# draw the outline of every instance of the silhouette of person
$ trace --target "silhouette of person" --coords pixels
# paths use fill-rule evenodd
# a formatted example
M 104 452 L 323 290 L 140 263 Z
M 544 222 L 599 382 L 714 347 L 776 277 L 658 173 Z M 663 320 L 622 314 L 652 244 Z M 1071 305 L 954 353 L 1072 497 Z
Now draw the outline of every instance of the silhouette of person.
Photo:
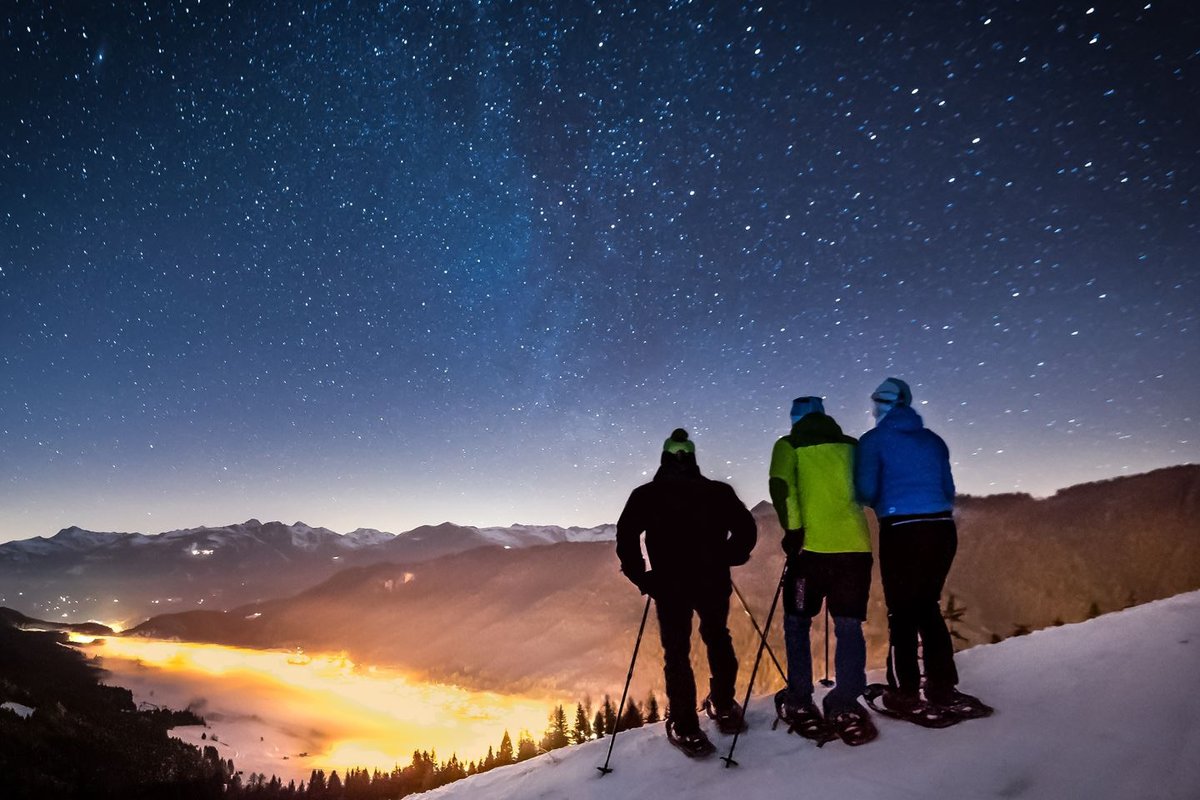
M 696 686 L 689 659 L 693 612 L 699 617 L 699 631 L 706 648 L 711 677 L 705 708 L 723 733 L 743 730 L 742 709 L 733 697 L 738 665 L 727 624 L 731 587 L 730 567 L 746 563 L 757 540 L 756 521 L 729 485 L 703 477 L 698 467 L 693 443 L 684 429 L 676 429 L 664 443 L 659 468 L 651 481 L 633 490 L 617 523 L 617 552 L 623 574 L 643 592 L 654 599 L 664 656 L 664 674 L 668 699 L 667 734 L 671 742 L 693 758 L 714 752 L 713 746 L 701 729 L 697 715 Z M 644 532 L 649 568 L 642 554 L 641 537 Z
M 789 685 L 775 696 L 777 713 L 796 732 L 820 742 L 839 737 L 853 746 L 873 740 L 878 733 L 865 708 L 858 701 L 866 686 L 866 648 L 862 625 L 866 618 L 873 561 L 869 531 L 865 515 L 854 494 L 853 470 L 856 440 L 844 434 L 835 420 L 826 414 L 820 397 L 804 396 L 792 401 L 790 433 L 775 442 L 770 465 L 769 494 L 785 533 L 781 544 L 787 557 L 784 585 L 784 623 Z M 812 700 L 813 688 L 810 630 L 812 620 L 825 604 L 833 618 L 836 635 L 836 686 L 824 697 L 824 720 Z
M 879 542 L 880 571 L 888 612 L 890 647 L 886 666 L 890 690 L 881 697 L 885 707 L 926 725 L 939 726 L 966 717 L 987 715 L 992 710 L 974 697 L 959 692 L 952 640 L 940 610 L 940 597 L 957 549 L 957 530 L 953 514 L 955 490 L 946 443 L 925 426 L 921 417 L 912 407 L 912 392 L 907 382 L 890 376 L 871 394 L 877 425 L 861 437 L 855 469 L 855 489 L 859 501 L 874 509 L 880 525 Z M 921 697 L 921 661 L 924 665 L 925 697 Z

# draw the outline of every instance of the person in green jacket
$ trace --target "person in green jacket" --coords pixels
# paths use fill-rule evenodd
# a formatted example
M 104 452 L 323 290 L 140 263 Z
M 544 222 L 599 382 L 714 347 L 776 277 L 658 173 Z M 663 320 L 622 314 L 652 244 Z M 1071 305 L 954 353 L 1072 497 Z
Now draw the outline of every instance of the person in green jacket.
M 787 558 L 784 579 L 784 623 L 789 685 L 776 695 L 776 710 L 791 730 L 822 742 L 837 737 L 856 746 L 874 739 L 877 732 L 859 698 L 866 686 L 866 647 L 861 625 L 866 617 L 873 561 L 868 525 L 862 508 L 855 499 L 853 476 L 856 440 L 844 434 L 835 420 L 824 413 L 822 398 L 807 395 L 793 401 L 791 432 L 777 441 L 772 452 L 769 485 L 770 497 L 784 531 L 782 545 Z M 836 685 L 824 698 L 824 719 L 814 704 L 810 634 L 811 622 L 826 602 L 834 620 Z

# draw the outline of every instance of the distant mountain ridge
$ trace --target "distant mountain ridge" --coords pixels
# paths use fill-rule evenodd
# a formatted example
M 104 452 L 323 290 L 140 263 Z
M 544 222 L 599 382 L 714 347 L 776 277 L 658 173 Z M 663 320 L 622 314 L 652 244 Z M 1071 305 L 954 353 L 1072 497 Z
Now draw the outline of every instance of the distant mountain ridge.
M 415 563 L 479 547 L 498 545 L 514 549 L 558 543 L 613 539 L 613 525 L 590 528 L 526 525 L 479 528 L 448 523 L 421 527 L 399 534 L 364 528 L 342 535 L 323 527 L 251 520 L 238 524 L 167 531 L 159 534 L 95 532 L 72 526 L 49 538 L 39 537 L 0 544 L 0 603 L 31 615 L 50 619 L 137 622 L 164 610 L 203 607 L 227 608 L 252 601 L 294 593 L 323 580 L 344 567 L 389 561 Z
M 621 575 L 611 542 L 595 542 L 520 549 L 477 548 L 421 563 L 382 563 L 344 570 L 294 596 L 242 606 L 221 614 L 200 610 L 152 618 L 131 633 L 257 647 L 349 652 L 356 661 L 399 666 L 429 677 L 481 688 L 550 688 L 595 694 L 621 687 L 644 599 Z M 1086 619 L 1093 604 L 1100 613 L 1200 588 L 1200 466 L 1185 466 L 1080 486 L 1041 500 L 1022 495 L 962 499 L 959 509 L 959 550 L 943 596 L 966 610 L 954 629 L 971 645 L 1011 636 L 1019 626 L 1035 629 Z M 782 570 L 781 529 L 772 507 L 764 502 L 753 508 L 760 540 L 747 566 L 734 570 L 734 579 L 761 623 Z M 872 665 L 881 665 L 887 644 L 886 610 L 876 568 L 866 631 Z M 751 662 L 758 639 L 735 597 L 729 622 L 740 657 Z M 656 668 L 639 670 L 633 685 L 642 694 L 662 681 Z M 641 643 L 647 663 L 662 664 L 656 634 Z M 776 654 L 784 652 L 777 623 L 771 635 Z M 812 640 L 820 663 L 821 633 L 819 627 Z

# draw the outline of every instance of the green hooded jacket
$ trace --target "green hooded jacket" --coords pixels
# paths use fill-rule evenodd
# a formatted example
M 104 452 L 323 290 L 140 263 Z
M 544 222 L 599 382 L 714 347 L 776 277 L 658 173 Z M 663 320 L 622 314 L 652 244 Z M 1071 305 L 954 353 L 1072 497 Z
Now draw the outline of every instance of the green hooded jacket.
M 794 424 L 790 434 L 777 440 L 772 453 L 769 486 L 772 503 L 785 530 L 804 529 L 804 549 L 820 553 L 871 552 L 869 530 L 862 508 L 855 499 L 853 476 L 856 440 L 844 434 L 832 416 L 814 412 L 807 414 Z

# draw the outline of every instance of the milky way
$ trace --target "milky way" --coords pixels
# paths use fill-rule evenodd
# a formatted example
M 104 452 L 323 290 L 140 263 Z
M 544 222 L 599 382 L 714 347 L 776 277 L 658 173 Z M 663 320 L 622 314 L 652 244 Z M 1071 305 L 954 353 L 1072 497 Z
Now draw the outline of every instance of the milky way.
M 662 439 L 678 424 L 694 432 L 701 467 L 753 502 L 766 496 L 766 461 L 795 395 L 818 394 L 851 435 L 869 427 L 869 391 L 888 374 L 908 379 L 925 419 L 949 441 L 961 491 L 1048 493 L 1069 484 L 1200 459 L 1196 416 L 1200 229 L 1200 19 L 1188 3 L 858 3 L 528 2 L 464 3 L 17 3 L 4 10 L 0 48 L 0 539 L 47 535 L 64 526 L 150 531 L 259 518 L 399 530 L 424 522 L 588 524 L 615 519 L 626 493 L 654 468 Z

